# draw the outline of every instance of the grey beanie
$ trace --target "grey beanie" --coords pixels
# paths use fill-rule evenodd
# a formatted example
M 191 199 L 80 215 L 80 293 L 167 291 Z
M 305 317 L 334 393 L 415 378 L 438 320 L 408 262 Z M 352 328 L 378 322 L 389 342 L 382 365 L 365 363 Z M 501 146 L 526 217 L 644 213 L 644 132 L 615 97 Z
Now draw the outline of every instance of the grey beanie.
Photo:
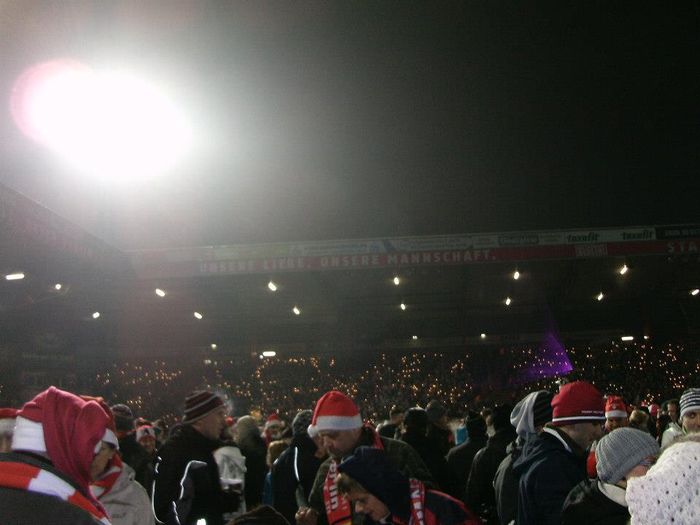
M 313 410 L 302 410 L 297 413 L 292 422 L 292 427 L 293 435 L 296 436 L 300 434 L 307 434 L 307 430 L 312 420 L 313 414 Z
M 640 430 L 627 427 L 623 427 L 614 430 L 605 436 L 597 443 L 595 451 L 597 464 L 596 468 L 599 479 L 604 482 L 614 484 L 624 478 L 626 474 L 648 457 L 659 455 L 659 446 L 652 436 Z

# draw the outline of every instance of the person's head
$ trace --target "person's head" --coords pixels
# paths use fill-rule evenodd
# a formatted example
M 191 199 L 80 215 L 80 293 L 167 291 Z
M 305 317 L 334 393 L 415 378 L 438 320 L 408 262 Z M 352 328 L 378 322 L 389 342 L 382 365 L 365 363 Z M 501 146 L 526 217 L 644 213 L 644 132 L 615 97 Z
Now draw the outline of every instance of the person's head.
M 540 390 L 529 394 L 516 404 L 510 414 L 510 424 L 515 428 L 518 435 L 523 440 L 534 434 L 540 433 L 545 424 L 551 421 L 552 417 L 552 411 L 551 402 L 553 397 L 551 393 L 545 390 Z
M 290 525 L 284 516 L 268 505 L 261 505 L 252 510 L 238 516 L 227 523 L 227 525 Z
M 266 457 L 266 463 L 269 469 L 274 463 L 284 451 L 288 448 L 288 444 L 283 440 L 277 440 L 271 442 L 268 447 Z
M 628 425 L 628 414 L 622 397 L 618 396 L 608 396 L 605 407 L 605 429 L 607 433 L 618 428 L 624 427 Z
M 407 410 L 404 417 L 403 424 L 406 433 L 410 435 L 416 435 L 425 436 L 427 432 L 429 421 L 427 411 L 419 407 L 412 407 Z
M 446 408 L 439 400 L 431 400 L 427 405 L 425 409 L 430 423 L 442 428 L 447 428 L 449 423 L 448 413 Z
M 212 392 L 206 391 L 193 391 L 185 400 L 184 419 L 183 417 L 182 424 L 189 425 L 202 435 L 211 440 L 219 440 L 222 433 L 226 426 L 227 409 L 222 398 Z
M 324 447 L 333 457 L 340 458 L 353 451 L 360 439 L 363 424 L 361 416 L 357 407 L 353 401 L 343 393 L 336 391 L 329 391 L 318 400 L 313 415 L 311 424 L 308 428 L 308 432 L 311 437 L 320 436 Z
M 678 399 L 672 399 L 665 401 L 662 405 L 662 413 L 667 414 L 670 418 L 672 422 L 677 423 L 679 415 L 679 403 Z
M 478 412 L 470 411 L 465 419 L 465 426 L 467 431 L 468 439 L 476 441 L 485 440 L 487 436 L 487 427 L 483 417 Z
M 308 428 L 311 423 L 313 416 L 313 411 L 308 409 L 302 410 L 297 413 L 292 422 L 292 428 L 293 436 L 297 436 L 309 433 L 308 432 Z
M 281 439 L 284 428 L 284 423 L 281 419 L 277 413 L 271 413 L 268 417 L 265 423 L 264 428 L 264 432 L 270 439 L 275 440 Z
M 498 405 L 494 407 L 492 417 L 492 424 L 495 431 L 508 430 L 512 430 L 512 426 L 510 422 L 510 417 L 512 410 L 512 406 L 508 405 Z
M 338 467 L 340 474 L 338 484 L 339 492 L 351 501 L 356 512 L 362 513 L 370 516 L 373 521 L 378 521 L 390 513 L 403 521 L 410 517 L 410 490 L 409 479 L 395 467 L 388 459 L 384 450 L 363 446 L 357 448 L 352 455 L 346 458 Z
M 647 413 L 639 409 L 634 409 L 630 415 L 629 420 L 629 427 L 644 431 L 648 433 L 649 429 L 648 425 L 650 417 Z
M 561 386 L 560 391 L 552 398 L 552 425 L 560 428 L 563 432 L 567 433 L 576 444 L 583 449 L 587 449 L 594 441 L 602 436 L 602 425 L 605 420 L 604 409 L 604 403 L 602 395 L 592 384 L 584 381 L 575 381 Z
M 11 450 L 12 437 L 14 432 L 15 421 L 17 413 L 17 409 L 7 408 L 0 408 L 0 453 L 10 452 Z
M 631 517 L 631 523 L 636 525 L 677 524 L 697 524 L 700 511 L 700 496 L 698 490 L 700 483 L 700 443 L 697 434 L 692 434 L 679 439 L 663 451 L 656 463 L 648 471 L 646 476 L 630 479 L 627 484 L 626 499 Z
M 153 426 L 155 433 L 157 442 L 160 444 L 164 443 L 167 439 L 168 435 L 168 426 L 164 419 L 158 419 L 153 422 Z
M 390 410 L 389 413 L 390 422 L 395 425 L 401 424 L 404 418 L 404 411 L 402 407 L 395 405 L 393 405 Z
M 117 431 L 121 434 L 132 432 L 134 429 L 134 418 L 132 410 L 125 404 L 116 404 L 110 407 L 114 418 Z
M 260 430 L 257 421 L 251 415 L 246 415 L 239 418 L 236 422 L 233 433 L 236 443 L 240 446 L 245 446 L 256 443 L 260 438 Z
M 680 422 L 685 433 L 695 433 L 700 432 L 700 388 L 690 388 L 683 393 L 680 399 Z
M 111 461 L 117 452 L 117 449 L 114 444 L 102 440 L 99 451 L 94 456 L 90 466 L 90 479 L 94 481 L 98 480 L 102 474 L 106 471 Z
M 136 439 L 139 444 L 145 449 L 148 454 L 153 454 L 156 449 L 156 433 L 154 427 L 148 425 L 144 425 L 137 428 L 136 435 Z
M 610 432 L 598 441 L 596 448 L 596 467 L 598 478 L 605 483 L 616 484 L 624 487 L 629 479 L 644 475 L 655 461 L 659 453 L 659 446 L 655 439 L 645 432 L 627 427 L 623 427 Z

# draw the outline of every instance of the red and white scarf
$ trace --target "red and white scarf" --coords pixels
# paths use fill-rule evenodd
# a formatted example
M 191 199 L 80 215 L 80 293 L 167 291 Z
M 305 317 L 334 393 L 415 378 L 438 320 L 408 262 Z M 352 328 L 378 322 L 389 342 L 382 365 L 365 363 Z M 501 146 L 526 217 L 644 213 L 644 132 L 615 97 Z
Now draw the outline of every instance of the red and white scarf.
M 99 479 L 90 485 L 91 491 L 94 496 L 99 499 L 105 496 L 111 490 L 119 477 L 123 469 L 123 464 L 119 454 L 115 454 L 111 460 L 109 466 Z
M 0 467 L 0 486 L 48 495 L 59 498 L 89 513 L 104 525 L 112 525 L 103 509 L 97 507 L 91 501 L 68 482 L 48 471 L 29 464 L 17 462 L 1 462 Z
M 420 481 L 411 477 L 409 480 L 410 485 L 411 507 L 411 518 L 408 525 L 425 525 L 425 494 L 426 492 L 424 484 Z
M 324 502 L 329 525 L 349 525 L 352 520 L 352 511 L 347 499 L 339 495 L 336 479 L 338 475 L 338 467 L 339 463 L 336 459 L 332 459 L 324 482 L 323 491 Z M 365 428 L 372 432 L 373 438 L 372 448 L 383 449 L 383 445 L 378 434 L 373 428 L 366 426 Z

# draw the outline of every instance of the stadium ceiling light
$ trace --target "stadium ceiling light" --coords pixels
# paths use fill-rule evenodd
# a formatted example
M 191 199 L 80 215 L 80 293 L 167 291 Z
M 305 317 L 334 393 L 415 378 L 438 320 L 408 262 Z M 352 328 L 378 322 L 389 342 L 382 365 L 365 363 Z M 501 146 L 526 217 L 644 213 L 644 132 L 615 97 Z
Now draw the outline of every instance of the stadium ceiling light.
M 694 296 L 698 296 L 696 295 L 700 294 L 700 289 L 698 288 L 696 288 L 690 291 L 690 295 Z
M 399 286 L 400 284 L 400 278 L 397 276 L 396 275 L 393 279 L 393 281 L 394 285 Z
M 486 337 L 486 333 L 481 333 L 480 336 L 481 339 L 485 339 Z
M 418 336 L 417 335 L 413 335 L 412 338 L 413 341 L 418 340 Z
M 520 277 L 520 272 L 517 270 L 515 270 L 513 274 L 513 278 L 514 280 L 518 280 Z
M 267 286 L 269 290 L 273 292 L 277 291 L 278 287 L 277 286 L 273 281 L 269 281 Z
M 62 289 L 62 285 L 61 283 L 57 283 L 54 285 L 54 289 L 57 291 L 60 291 Z
M 97 319 L 100 318 L 101 315 L 99 311 L 97 311 L 93 313 L 92 316 L 93 319 Z
M 20 272 L 16 273 L 14 273 L 5 275 L 5 279 L 8 281 L 21 280 L 25 278 L 25 274 Z
M 627 265 L 625 264 L 623 264 L 623 265 L 619 270 L 620 275 L 625 275 L 628 271 L 629 269 Z
M 597 301 L 602 301 L 604 297 L 604 295 L 602 291 L 596 296 Z
M 622 336 L 621 339 L 623 341 L 632 341 L 634 340 L 634 336 Z
M 407 310 L 405 309 L 407 308 L 405 303 L 401 303 L 400 305 L 400 309 L 403 311 Z
M 643 336 L 644 340 L 649 340 L 650 338 L 650 336 L 649 335 L 645 335 Z
M 200 313 L 196 311 L 193 314 L 196 319 L 201 320 L 203 317 L 204 316 Z
M 269 351 L 263 351 L 262 353 L 262 357 L 272 357 L 276 356 L 276 351 L 271 350 Z
M 157 296 L 162 298 L 163 297 L 166 295 L 166 292 L 163 290 L 159 288 L 156 288 L 155 291 L 155 293 Z
M 506 306 L 510 306 L 510 305 L 512 301 L 510 297 L 507 297 L 505 300 L 505 304 Z
M 211 350 L 217 350 L 218 347 L 217 344 L 213 343 L 210 346 Z
M 295 305 L 292 309 L 293 313 L 298 316 L 301 312 L 299 308 L 296 306 Z

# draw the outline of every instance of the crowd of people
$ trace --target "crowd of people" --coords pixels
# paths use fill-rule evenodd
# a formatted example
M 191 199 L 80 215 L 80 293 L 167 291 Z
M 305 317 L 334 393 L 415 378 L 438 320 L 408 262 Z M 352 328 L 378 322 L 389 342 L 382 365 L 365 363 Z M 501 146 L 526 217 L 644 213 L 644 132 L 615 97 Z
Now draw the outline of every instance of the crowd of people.
M 207 389 L 195 390 L 181 399 L 181 417 L 171 427 L 165 419 L 149 420 L 122 399 L 110 405 L 102 398 L 71 393 L 51 386 L 17 408 L 0 408 L 0 504 L 4 523 L 223 525 L 249 524 L 344 525 L 367 523 L 405 525 L 661 523 L 691 524 L 700 522 L 700 388 L 686 388 L 678 398 L 648 405 L 598 388 L 587 380 L 562 381 L 552 390 L 535 387 L 513 403 L 470 403 L 464 418 L 452 418 L 445 399 L 437 397 L 422 407 L 400 398 L 382 410 L 386 418 L 370 422 L 357 393 L 328 390 L 290 419 L 275 410 L 262 419 L 258 413 L 233 416 L 231 401 Z

